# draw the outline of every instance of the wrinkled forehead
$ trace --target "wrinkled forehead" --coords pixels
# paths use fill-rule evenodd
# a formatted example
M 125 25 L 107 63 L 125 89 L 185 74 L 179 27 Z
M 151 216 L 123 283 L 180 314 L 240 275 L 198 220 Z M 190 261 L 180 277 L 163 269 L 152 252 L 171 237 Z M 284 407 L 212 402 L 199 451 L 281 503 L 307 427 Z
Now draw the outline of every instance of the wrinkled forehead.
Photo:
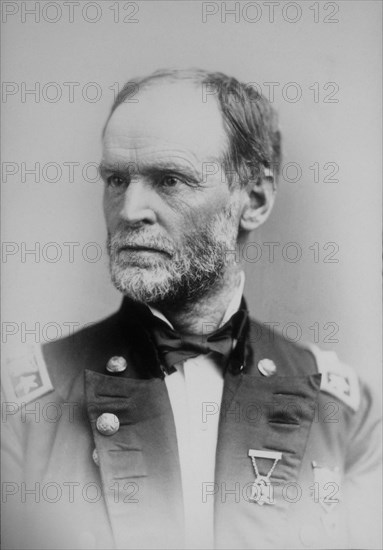
M 172 150 L 176 154 L 186 156 L 198 162 L 202 162 L 208 159 L 221 159 L 228 148 L 228 139 L 224 126 L 222 115 L 216 98 L 212 97 L 204 100 L 201 86 L 188 82 L 156 84 L 145 88 L 118 106 L 112 115 L 106 127 L 103 141 L 104 157 L 118 157 L 121 161 L 124 156 L 135 157 L 152 155 L 159 151 L 171 155 Z

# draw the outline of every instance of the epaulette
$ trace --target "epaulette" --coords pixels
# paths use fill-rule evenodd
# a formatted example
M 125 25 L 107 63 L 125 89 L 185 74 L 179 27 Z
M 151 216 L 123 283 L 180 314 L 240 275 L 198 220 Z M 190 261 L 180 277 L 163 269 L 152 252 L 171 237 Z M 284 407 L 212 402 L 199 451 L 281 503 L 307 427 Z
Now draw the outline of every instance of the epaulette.
M 360 389 L 358 377 L 352 367 L 340 361 L 336 353 L 332 351 L 324 351 L 313 344 L 309 344 L 308 347 L 314 356 L 316 360 L 318 371 L 322 376 L 320 391 L 324 392 L 336 397 L 347 405 L 356 412 L 360 404 Z
M 26 404 L 50 392 L 54 389 L 50 379 L 40 346 L 24 344 L 15 350 L 6 350 L 3 355 L 2 366 L 2 384 L 4 393 L 7 401 L 21 405 Z

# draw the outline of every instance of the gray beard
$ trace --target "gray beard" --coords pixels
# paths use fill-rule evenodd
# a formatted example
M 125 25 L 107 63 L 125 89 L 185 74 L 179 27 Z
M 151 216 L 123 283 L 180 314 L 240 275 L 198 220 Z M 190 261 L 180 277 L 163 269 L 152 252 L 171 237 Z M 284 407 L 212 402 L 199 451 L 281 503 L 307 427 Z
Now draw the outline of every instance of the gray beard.
M 235 251 L 238 233 L 237 217 L 233 208 L 228 207 L 203 228 L 195 231 L 185 237 L 182 245 L 178 249 L 168 238 L 152 235 L 150 229 L 133 229 L 129 227 L 118 229 L 113 236 L 108 231 L 107 247 L 109 258 L 109 264 L 112 281 L 116 288 L 126 296 L 136 301 L 156 307 L 166 307 L 173 308 L 180 305 L 184 307 L 201 299 L 209 292 L 218 288 L 223 282 L 228 266 L 235 263 Z M 163 257 L 156 254 L 152 257 L 131 251 L 124 257 L 120 253 L 120 249 L 129 243 L 144 246 L 151 246 L 168 252 Z

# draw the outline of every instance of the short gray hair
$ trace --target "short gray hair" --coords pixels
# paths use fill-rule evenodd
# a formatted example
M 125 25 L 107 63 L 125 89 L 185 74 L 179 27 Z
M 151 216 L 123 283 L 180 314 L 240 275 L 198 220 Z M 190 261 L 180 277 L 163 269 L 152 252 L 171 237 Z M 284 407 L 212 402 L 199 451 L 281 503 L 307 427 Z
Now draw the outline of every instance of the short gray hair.
M 161 80 L 173 82 L 183 80 L 189 80 L 198 85 L 204 86 L 206 91 L 217 98 L 229 140 L 229 151 L 224 155 L 223 164 L 227 174 L 237 173 L 241 185 L 245 185 L 251 180 L 257 180 L 264 174 L 266 168 L 268 175 L 272 174 L 276 180 L 280 170 L 281 158 L 281 136 L 278 126 L 277 114 L 267 99 L 249 84 L 243 83 L 220 72 L 210 72 L 199 69 L 161 69 L 149 75 L 128 81 L 118 94 L 112 106 L 110 114 L 104 128 L 104 132 L 110 117 L 119 105 L 132 96 L 139 90 L 152 85 Z

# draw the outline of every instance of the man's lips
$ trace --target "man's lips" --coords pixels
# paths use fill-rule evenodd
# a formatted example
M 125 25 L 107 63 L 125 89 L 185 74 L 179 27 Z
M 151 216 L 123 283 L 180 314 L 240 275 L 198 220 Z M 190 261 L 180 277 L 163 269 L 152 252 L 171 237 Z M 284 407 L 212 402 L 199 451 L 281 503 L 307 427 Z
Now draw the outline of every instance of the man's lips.
M 173 255 L 167 250 L 155 247 L 145 245 L 129 244 L 128 244 L 123 246 L 119 247 L 118 252 L 140 252 L 159 253 L 164 254 L 169 256 Z

